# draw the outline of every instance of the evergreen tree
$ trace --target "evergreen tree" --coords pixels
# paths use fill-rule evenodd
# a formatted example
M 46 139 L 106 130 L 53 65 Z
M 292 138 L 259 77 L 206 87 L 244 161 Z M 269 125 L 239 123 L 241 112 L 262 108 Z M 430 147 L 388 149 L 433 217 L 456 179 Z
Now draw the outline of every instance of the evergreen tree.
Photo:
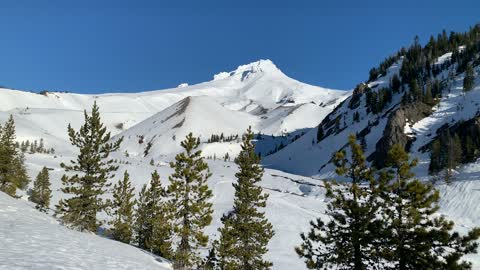
M 28 199 L 36 204 L 36 208 L 43 212 L 48 211 L 50 205 L 51 193 L 49 175 L 48 169 L 44 166 L 37 176 L 34 182 L 34 186 Z
M 24 156 L 15 146 L 15 123 L 11 114 L 9 118 L 2 128 L 0 125 L 0 190 L 14 197 L 16 196 L 16 189 L 26 189 L 30 180 L 27 174 L 24 164 Z
M 320 124 L 317 129 L 317 143 L 321 141 L 322 140 L 324 136 L 324 132 L 322 127 Z
M 398 93 L 400 89 L 401 85 L 401 82 L 397 74 L 395 73 L 392 77 L 391 81 L 390 86 L 395 93 Z
M 461 143 L 459 136 L 456 134 L 452 136 L 449 132 L 448 134 L 448 139 L 447 148 L 446 163 L 445 180 L 447 183 L 451 183 L 453 175 L 453 172 L 458 165 L 460 164 L 462 156 L 462 152 Z
M 38 148 L 38 152 L 44 152 L 45 148 L 44 150 L 44 141 L 42 137 L 40 140 L 40 142 Z
M 170 184 L 168 188 L 169 200 L 169 205 L 172 215 L 174 232 L 178 242 L 175 249 L 173 258 L 174 262 L 174 269 L 179 270 L 189 269 L 201 263 L 200 258 L 196 251 L 200 247 L 205 247 L 208 241 L 208 236 L 204 234 L 203 229 L 211 223 L 212 219 L 212 204 L 208 201 L 212 196 L 212 192 L 207 185 L 207 181 L 211 174 L 209 171 L 208 165 L 201 156 L 201 151 L 197 149 L 200 144 L 199 138 L 196 138 L 190 133 L 181 144 L 185 151 L 175 156 L 175 162 L 171 162 L 170 165 L 175 171 L 169 178 Z
M 463 82 L 463 90 L 466 92 L 472 90 L 474 87 L 475 80 L 473 67 L 472 66 L 471 64 L 468 64 L 466 69 L 465 76 Z
M 219 231 L 221 235 L 218 250 L 221 269 L 226 270 L 230 270 L 271 269 L 272 263 L 263 259 L 263 257 L 268 250 L 267 246 L 274 233 L 272 225 L 267 219 L 264 212 L 260 210 L 266 207 L 266 203 L 268 198 L 268 194 L 262 192 L 262 188 L 258 185 L 262 179 L 264 170 L 260 165 L 260 159 L 255 152 L 255 148 L 252 141 L 254 135 L 250 127 L 242 139 L 242 149 L 235 161 L 240 170 L 235 174 L 237 182 L 233 184 L 235 192 L 233 211 L 226 215 L 222 218 L 223 226 Z
M 431 83 L 429 80 L 426 85 L 424 100 L 424 103 L 432 106 L 434 103 L 432 92 L 432 88 Z
M 108 160 L 110 153 L 118 150 L 121 142 L 122 138 L 112 143 L 109 142 L 111 136 L 102 122 L 100 117 L 99 108 L 95 102 L 93 106 L 91 116 L 84 112 L 85 122 L 79 131 L 75 131 L 69 124 L 68 128 L 68 132 L 72 145 L 79 149 L 79 154 L 76 159 L 71 161 L 71 166 L 61 163 L 61 167 L 67 172 L 75 172 L 76 174 L 70 176 L 64 175 L 62 178 L 62 192 L 73 195 L 65 199 L 60 200 L 57 206 L 57 215 L 59 215 L 63 223 L 78 230 L 96 232 L 97 228 L 101 223 L 97 220 L 97 214 L 103 210 L 108 206 L 101 197 L 105 192 L 105 188 L 108 187 L 107 180 L 115 176 L 112 174 L 119 168 L 113 164 L 113 160 Z
M 380 242 L 383 246 L 380 253 L 385 261 L 382 269 L 396 269 L 400 270 L 415 269 L 471 269 L 471 264 L 459 261 L 463 255 L 475 252 L 478 245 L 475 241 L 480 235 L 480 228 L 475 228 L 465 236 L 461 236 L 457 233 L 451 233 L 454 224 L 443 217 L 432 217 L 438 209 L 439 192 L 434 189 L 432 185 L 423 183 L 416 179 L 412 179 L 414 175 L 410 170 L 417 164 L 416 160 L 410 161 L 408 155 L 401 145 L 396 145 L 389 151 L 388 160 L 389 170 L 381 175 L 385 178 L 381 181 L 385 184 L 382 194 L 385 204 L 382 212 L 384 221 L 382 226 L 383 236 Z
M 332 199 L 328 206 L 327 214 L 331 216 L 331 220 L 326 224 L 320 218 L 311 223 L 312 228 L 307 234 L 301 233 L 303 243 L 295 249 L 299 256 L 304 258 L 308 269 L 329 269 L 336 267 L 343 269 L 365 270 L 376 266 L 378 257 L 376 235 L 380 226 L 380 221 L 376 219 L 380 206 L 376 194 L 376 184 L 371 169 L 367 167 L 366 160 L 360 145 L 357 145 L 355 135 L 350 135 L 349 142 L 351 156 L 350 160 L 346 158 L 346 151 L 336 152 L 334 159 L 337 174 L 349 178 L 352 182 L 346 186 L 325 182 L 328 197 Z M 365 188 L 365 183 L 370 184 Z
M 205 270 L 220 270 L 221 268 L 220 269 L 219 259 L 218 259 L 216 250 L 215 245 L 209 250 L 209 252 L 207 258 L 206 257 L 205 261 L 200 269 Z
M 113 213 L 113 218 L 110 224 L 112 227 L 112 235 L 113 239 L 129 244 L 132 240 L 133 220 L 133 214 L 135 202 L 134 195 L 134 187 L 131 186 L 130 178 L 128 172 L 125 170 L 123 179 L 114 185 L 113 192 L 113 199 L 112 203 Z
M 151 176 L 150 186 L 147 189 L 147 185 L 143 186 L 139 196 L 135 218 L 135 237 L 137 245 L 141 248 L 163 257 L 168 258 L 172 258 L 172 242 L 171 244 L 172 232 L 169 210 L 166 203 L 166 196 L 167 196 L 165 188 L 162 186 L 158 172 L 154 171 Z
M 440 142 L 441 141 L 437 139 L 433 141 L 433 142 L 430 149 L 430 156 L 429 173 L 431 174 L 435 174 L 439 172 L 443 167 L 442 168 L 442 163 L 443 163 L 441 154 L 442 152 L 442 147 Z
M 410 94 L 412 98 L 414 101 L 421 100 L 422 100 L 422 91 L 419 85 L 417 80 L 412 80 L 410 84 Z

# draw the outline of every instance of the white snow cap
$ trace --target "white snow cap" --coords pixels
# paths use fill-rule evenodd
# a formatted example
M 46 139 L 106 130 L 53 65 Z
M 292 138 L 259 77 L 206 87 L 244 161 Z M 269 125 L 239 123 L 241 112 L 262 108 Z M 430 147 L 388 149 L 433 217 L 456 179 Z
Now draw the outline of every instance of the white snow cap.
M 187 87 L 190 85 L 187 83 L 182 83 L 178 85 L 177 88 L 182 88 Z
M 238 76 L 243 81 L 249 74 L 254 73 L 274 73 L 281 72 L 277 67 L 271 60 L 267 59 L 265 60 L 261 59 L 261 60 L 244 65 L 239 66 L 236 70 L 228 72 L 222 72 L 215 74 L 213 80 L 215 81 L 224 79 L 230 77 Z

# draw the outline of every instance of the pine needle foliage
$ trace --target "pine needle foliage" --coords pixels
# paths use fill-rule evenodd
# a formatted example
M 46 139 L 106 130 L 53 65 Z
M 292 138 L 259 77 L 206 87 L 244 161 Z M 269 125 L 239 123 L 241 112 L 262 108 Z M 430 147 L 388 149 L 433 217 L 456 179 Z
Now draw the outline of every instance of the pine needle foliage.
M 49 175 L 49 170 L 44 166 L 37 176 L 34 182 L 34 186 L 29 196 L 29 200 L 35 203 L 37 209 L 43 212 L 47 212 L 50 206 L 51 193 Z
M 242 138 L 241 151 L 235 160 L 239 170 L 235 175 L 238 181 L 233 184 L 235 190 L 234 205 L 233 210 L 222 218 L 223 226 L 219 231 L 221 235 L 218 247 L 218 252 L 220 260 L 220 267 L 224 270 L 254 270 L 271 269 L 273 265 L 270 261 L 265 260 L 263 257 L 268 251 L 267 246 L 274 233 L 273 227 L 266 217 L 262 209 L 266 207 L 268 194 L 264 193 L 259 185 L 262 180 L 264 170 L 260 165 L 260 158 L 255 152 L 255 148 L 253 142 L 254 135 L 250 127 Z
M 136 202 L 134 198 L 135 194 L 134 191 L 134 187 L 132 187 L 130 180 L 130 176 L 126 170 L 124 173 L 123 179 L 113 186 L 112 214 L 113 216 L 110 225 L 112 226 L 111 233 L 114 240 L 120 241 L 124 243 L 130 244 L 132 240 L 133 230 L 133 221 L 134 207 Z
M 0 125 L 0 190 L 15 198 L 17 189 L 26 189 L 30 181 L 24 163 L 24 157 L 22 152 L 16 149 L 16 145 L 15 141 L 16 137 L 14 120 L 12 114 L 2 128 Z
M 111 159 L 108 159 L 111 153 L 118 150 L 123 138 L 110 142 L 111 136 L 102 122 L 100 116 L 99 108 L 95 102 L 92 108 L 91 116 L 84 111 L 84 123 L 80 128 L 77 132 L 68 124 L 68 134 L 72 145 L 78 148 L 79 152 L 76 160 L 71 160 L 69 165 L 61 162 L 61 167 L 69 174 L 62 177 L 62 192 L 71 196 L 65 199 L 60 200 L 57 206 L 57 214 L 63 223 L 69 227 L 82 231 L 96 232 L 98 227 L 103 223 L 97 219 L 97 214 L 107 208 L 108 204 L 102 199 L 102 195 L 106 192 L 106 188 L 111 185 L 106 182 L 113 177 L 115 172 L 118 168 Z
M 172 235 L 171 214 L 167 202 L 167 195 L 166 190 L 161 183 L 159 174 L 155 170 L 151 175 L 149 186 L 145 185 L 141 189 L 137 205 L 137 210 L 135 216 L 135 234 L 136 244 L 141 248 L 168 259 L 172 259 Z
M 346 185 L 326 182 L 327 196 L 331 200 L 328 205 L 326 214 L 330 216 L 330 220 L 326 222 L 320 218 L 311 222 L 311 231 L 300 234 L 303 242 L 296 250 L 297 254 L 305 260 L 306 266 L 310 269 L 331 269 L 336 266 L 340 269 L 346 269 L 363 270 L 375 267 L 378 259 L 376 233 L 380 225 L 377 215 L 379 208 L 376 192 L 376 182 L 373 176 L 373 172 L 368 166 L 361 146 L 357 144 L 355 136 L 351 135 L 349 141 L 350 159 L 345 151 L 337 152 L 334 157 L 334 162 L 337 168 L 336 173 L 347 178 L 352 182 Z
M 172 214 L 173 228 L 175 236 L 178 240 L 175 244 L 175 248 L 173 258 L 174 262 L 173 267 L 177 270 L 183 270 L 190 269 L 201 264 L 201 259 L 198 253 L 198 249 L 207 245 L 208 241 L 208 236 L 203 232 L 204 228 L 210 224 L 212 220 L 212 204 L 209 200 L 212 198 L 212 193 L 207 184 L 207 180 L 211 175 L 208 165 L 201 155 L 201 151 L 196 149 L 200 146 L 200 138 L 195 138 L 191 133 L 187 135 L 185 140 L 180 143 L 185 151 L 175 156 L 175 162 L 170 162 L 170 166 L 175 172 L 169 177 L 170 183 L 168 187 L 169 201 L 169 208 Z

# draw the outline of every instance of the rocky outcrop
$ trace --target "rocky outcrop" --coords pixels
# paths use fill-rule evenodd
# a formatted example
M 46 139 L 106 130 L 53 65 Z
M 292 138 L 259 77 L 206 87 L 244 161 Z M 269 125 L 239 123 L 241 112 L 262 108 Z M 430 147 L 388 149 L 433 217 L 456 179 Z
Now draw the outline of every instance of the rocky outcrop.
M 377 168 L 381 168 L 385 167 L 386 160 L 389 149 L 395 144 L 399 144 L 406 148 L 409 143 L 410 138 L 405 133 L 404 127 L 407 123 L 412 124 L 426 117 L 431 114 L 431 106 L 428 105 L 422 102 L 416 102 L 406 105 L 402 105 L 397 109 L 391 113 L 389 117 L 381 139 L 377 142 L 375 152 L 368 159 L 373 162 L 373 165 Z

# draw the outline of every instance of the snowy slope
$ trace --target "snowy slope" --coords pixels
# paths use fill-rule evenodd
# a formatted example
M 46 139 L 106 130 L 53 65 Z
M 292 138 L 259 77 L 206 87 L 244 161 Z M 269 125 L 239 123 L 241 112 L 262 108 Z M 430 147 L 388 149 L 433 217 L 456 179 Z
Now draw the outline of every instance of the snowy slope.
M 365 137 L 366 147 L 365 152 L 367 156 L 371 155 L 375 150 L 376 145 L 382 136 L 391 112 L 400 106 L 402 93 L 393 95 L 392 101 L 380 114 L 367 113 L 365 106 L 366 102 L 364 94 L 361 99 L 358 108 L 352 109 L 348 107 L 351 97 L 347 99 L 335 110 L 327 116 L 330 120 L 339 118 L 339 127 L 337 131 L 316 143 L 317 129 L 312 129 L 306 134 L 280 151 L 264 158 L 264 164 L 269 167 L 279 169 L 298 174 L 326 178 L 334 176 L 334 168 L 331 159 L 334 153 L 344 147 L 350 134 L 359 134 L 368 130 Z M 480 113 L 480 81 L 477 76 L 474 89 L 467 93 L 463 93 L 463 83 L 464 73 L 454 75 L 451 81 L 444 79 L 455 74 L 456 65 L 454 64 L 436 77 L 447 84 L 442 96 L 437 105 L 432 108 L 433 113 L 414 123 L 407 123 L 404 130 L 404 134 L 408 135 L 413 141 L 409 150 L 412 158 L 419 158 L 419 164 L 414 172 L 420 177 L 428 177 L 429 151 L 423 152 L 419 150 L 434 139 L 437 129 L 447 123 L 452 125 L 460 121 L 469 120 Z M 393 75 L 398 73 L 402 63 L 401 59 L 387 70 L 386 75 L 379 78 L 368 84 L 374 91 L 388 86 Z M 453 53 L 448 53 L 438 58 L 436 65 L 440 64 L 449 59 Z M 355 122 L 352 117 L 356 111 L 359 115 L 359 121 Z
M 328 220 L 325 211 L 328 200 L 325 196 L 325 191 L 322 181 L 314 178 L 294 175 L 271 169 L 266 169 L 261 185 L 270 196 L 267 203 L 266 214 L 272 224 L 275 231 L 275 235 L 268 245 L 269 251 L 265 257 L 274 262 L 274 270 L 306 269 L 304 264 L 294 251 L 294 247 L 301 243 L 299 233 L 308 230 L 310 221 L 319 217 Z M 480 196 L 480 183 L 477 179 L 480 174 L 480 165 L 472 165 L 468 172 L 470 178 L 455 182 L 452 186 L 444 185 L 437 186 L 441 192 L 441 207 L 440 212 L 456 222 L 456 230 L 463 233 L 480 223 L 480 212 L 476 210 Z M 229 162 L 208 160 L 209 167 L 213 175 L 208 182 L 209 187 L 213 190 L 213 223 L 205 229 L 210 238 L 210 243 L 218 237 L 218 229 L 221 225 L 220 217 L 231 210 L 233 203 L 233 189 L 232 184 L 235 180 L 236 164 Z M 56 225 L 54 220 L 43 214 L 37 212 L 24 202 L 7 198 L 3 193 L 0 202 L 6 201 L 0 209 L 18 209 L 14 216 L 0 212 L 0 243 L 9 238 L 10 228 L 2 234 L 1 228 L 9 228 L 11 223 L 15 220 L 20 224 L 17 230 L 31 238 L 36 238 L 37 232 L 47 238 L 51 237 L 52 232 L 48 231 L 39 232 L 31 228 L 29 218 L 36 219 L 41 216 L 40 221 L 61 230 L 58 234 L 68 233 L 66 237 L 71 238 L 70 234 L 83 236 L 88 239 L 97 237 L 91 235 L 73 232 Z M 153 166 L 149 165 L 147 160 L 131 156 L 127 157 L 119 157 L 119 172 L 126 170 L 130 173 L 132 183 L 138 193 L 142 185 L 149 182 L 150 175 L 153 170 L 158 170 L 163 184 L 168 185 L 168 176 L 174 171 L 164 164 L 166 160 L 162 160 Z M 27 166 L 32 177 L 45 165 L 52 168 L 51 177 L 53 194 L 52 205 L 56 204 L 58 200 L 64 196 L 59 190 L 60 186 L 60 178 L 63 172 L 59 166 L 59 158 L 55 159 L 51 156 L 40 154 L 29 155 Z M 480 255 L 473 255 L 466 258 L 475 263 L 475 267 L 480 267 Z M 30 250 L 31 242 L 26 240 L 17 246 L 17 250 L 21 249 Z M 49 246 L 36 246 L 38 253 L 42 254 L 46 250 L 50 250 Z M 132 258 L 137 250 L 133 249 L 122 254 L 129 254 L 127 259 Z M 34 223 L 33 228 L 48 226 Z M 60 159 L 65 161 L 73 157 L 65 156 Z M 200 252 L 206 255 L 208 247 Z M 97 241 L 112 242 L 101 238 Z M 121 177 L 121 172 L 118 175 L 112 182 Z M 33 263 L 29 260 L 25 265 Z M 0 252 L 1 260 L 4 253 Z M 16 217 L 23 214 L 25 217 Z M 130 164 L 124 164 L 126 160 Z
M 141 250 L 125 244 L 90 234 L 70 230 L 60 225 L 51 217 L 38 211 L 30 204 L 21 200 L 14 199 L 0 191 L 0 269 L 7 269 L 11 270 L 18 269 L 100 269 L 154 269 L 159 270 L 171 268 L 168 262 L 159 257 L 154 256 Z

